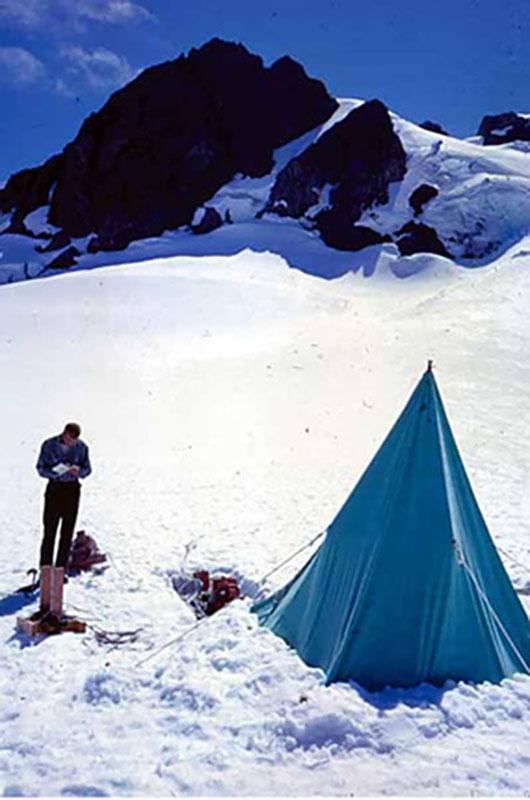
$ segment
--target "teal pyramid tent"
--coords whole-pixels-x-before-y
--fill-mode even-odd
[[[325,540],[307,564],[286,587],[253,607],[261,622],[292,646],[308,665],[323,668],[327,682],[352,680],[372,691],[388,686],[409,687],[424,681],[439,684],[452,680],[497,682],[517,672],[530,672],[530,623],[499,558],[469,483],[430,366],[389,434],[328,530]]]

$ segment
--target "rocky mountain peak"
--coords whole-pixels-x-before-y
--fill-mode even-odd
[[[324,122],[338,105],[321,82],[308,77],[302,67],[287,57],[266,68],[261,58],[250,53],[243,45],[214,39],[189,54],[145,70],[130,83],[112,95],[102,109],[86,118],[76,138],[56,157],[40,167],[14,175],[0,193],[0,210],[14,212],[13,219],[22,220],[27,213],[50,201],[49,222],[76,238],[95,232],[100,248],[121,248],[136,238],[156,235],[190,222],[194,211],[237,173],[257,177],[271,171],[273,150]]]

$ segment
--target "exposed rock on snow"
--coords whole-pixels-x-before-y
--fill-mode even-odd
[[[446,249],[433,228],[421,223],[409,222],[400,229],[397,233],[397,243],[401,254],[406,256],[418,253],[431,253],[448,257],[449,255]]]
[[[293,160],[280,172],[272,189],[265,211],[295,218],[300,218],[320,203],[323,190],[328,186],[332,187],[329,191],[324,227],[329,231],[332,227],[332,217],[336,217],[336,226],[341,232],[338,237],[344,236],[344,223],[351,225],[359,218],[364,210],[375,204],[385,204],[389,198],[389,184],[401,180],[406,172],[406,155],[399,139],[394,132],[387,110],[379,100],[373,100],[351,111],[347,116],[321,135],[319,139]],[[325,212],[317,212],[314,218],[319,228],[319,214]]]
[[[49,242],[45,245],[39,245],[34,249],[38,252],[44,253],[67,247],[71,242],[71,238],[65,233],[67,232],[61,230],[57,233],[53,235]]]
[[[77,258],[80,254],[80,251],[74,246],[70,246],[63,251],[51,261],[47,264],[47,268],[60,269],[66,269],[74,266],[77,262]]]
[[[446,136],[450,135],[443,128],[440,124],[429,120],[426,120],[418,125],[425,130]]]
[[[478,135],[483,137],[484,145],[498,145],[518,141],[530,142],[530,117],[519,115],[514,112],[507,112],[497,115],[488,115],[483,118],[478,131]]]
[[[428,184],[422,184],[414,190],[409,199],[409,205],[413,208],[415,216],[418,216],[422,211],[424,205],[439,194],[439,190],[435,187]]]
[[[19,214],[15,213],[12,217],[10,222],[7,228],[2,232],[6,234],[11,234],[20,235],[28,237],[33,237],[34,235],[32,231],[27,227],[23,218]]]
[[[193,220],[191,225],[191,229],[194,234],[203,234],[208,233],[220,227],[223,223],[221,216],[215,208],[210,207],[206,207],[200,219],[197,223]]]
[[[25,216],[34,210],[49,203],[51,189],[57,181],[63,165],[63,154],[49,158],[42,166],[23,170],[10,177],[4,188],[0,190],[0,210],[4,212],[14,211],[13,220],[15,222],[23,220]]]
[[[379,233],[366,226],[360,225],[352,225],[349,215],[331,210],[325,210],[319,213],[318,224],[322,238],[327,245],[339,250],[350,251],[357,251],[376,244],[391,241],[391,237]]]

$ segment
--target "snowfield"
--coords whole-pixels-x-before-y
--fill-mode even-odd
[[[0,790],[5,795],[312,795],[399,794],[418,795],[525,794],[530,790],[530,676],[519,675],[498,685],[449,685],[368,694],[356,685],[324,686],[321,670],[310,668],[248,612],[252,598],[282,585],[310,557],[310,548],[264,583],[263,575],[329,524],[402,408],[430,358],[469,475],[508,572],[530,612],[530,361],[530,237],[486,269],[462,270],[442,258],[419,256],[400,260],[401,268],[415,274],[404,282],[392,276],[384,247],[374,262],[372,279],[350,274],[329,283],[290,268],[279,255],[246,251],[232,257],[176,257],[82,271],[4,286],[0,292],[0,354],[2,393],[0,484],[4,556],[0,570],[0,633],[3,645],[0,679]],[[34,469],[40,443],[70,420],[80,421],[95,470],[83,485],[79,523],[110,556],[107,571],[71,579],[66,588],[66,608],[91,624],[86,635],[66,634],[34,642],[15,632],[16,613],[28,615],[37,607],[9,597],[37,560],[44,483]],[[248,595],[200,624],[171,588],[171,574],[180,569],[188,545],[188,565],[238,574]],[[104,641],[100,631],[135,633],[119,647]],[[186,633],[174,646],[158,651],[165,642]]]

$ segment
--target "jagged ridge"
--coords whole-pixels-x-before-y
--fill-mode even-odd
[[[286,56],[265,69],[261,58],[250,54],[243,46],[215,39],[187,56],[148,69],[111,97],[100,111],[87,117],[74,141],[45,165],[13,176],[0,194],[0,207],[4,212],[15,209],[11,230],[18,230],[28,212],[47,202],[51,191],[49,222],[75,238],[96,232],[100,248],[122,248],[135,238],[156,235],[190,222],[195,209],[238,172],[251,176],[262,176],[271,170],[273,150],[325,121],[337,106],[321,82],[308,78],[301,66]]]

